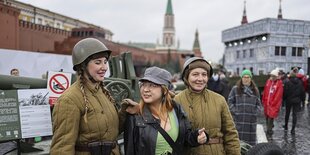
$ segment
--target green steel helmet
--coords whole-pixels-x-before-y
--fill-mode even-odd
[[[185,76],[188,76],[189,72],[189,68],[191,71],[192,69],[200,67],[206,69],[208,72],[209,79],[213,74],[213,70],[211,65],[204,59],[200,57],[193,57],[189,58],[189,59],[185,61],[184,66],[183,64],[182,76],[181,76],[183,81],[187,79],[183,79],[188,77]],[[190,64],[197,61],[201,61],[206,63],[207,65],[199,63],[197,63],[193,66],[190,67]],[[185,75],[186,74],[188,75]]]
[[[105,58],[109,59],[111,52],[102,42],[97,39],[93,38],[87,38],[81,40],[74,46],[72,54],[73,70],[77,71],[76,70],[76,66],[80,64],[85,61],[88,57],[94,54],[101,52],[105,52],[107,53],[107,57]]]

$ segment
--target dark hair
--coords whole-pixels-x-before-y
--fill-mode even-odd
[[[240,80],[242,79],[238,80],[236,84],[237,86],[237,92],[240,96],[242,94],[244,87],[243,83],[242,85],[242,80]],[[252,79],[251,81],[250,88],[254,93],[254,95],[259,96],[259,92],[256,85],[253,81]]]
[[[13,71],[18,71],[18,72],[20,71],[16,68],[12,68],[14,69],[11,69],[10,73],[12,74]]]

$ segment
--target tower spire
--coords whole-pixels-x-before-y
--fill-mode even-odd
[[[174,16],[172,8],[172,4],[171,0],[168,0],[167,2],[167,6],[165,15],[163,33],[163,46],[167,48],[175,48],[175,33],[174,20]]]
[[[167,5],[166,11],[166,15],[173,15],[172,3],[171,0],[168,0]]]
[[[241,24],[245,24],[248,23],[246,12],[246,0],[244,0],[244,6],[243,15],[242,19]]]
[[[201,50],[200,49],[199,36],[198,29],[196,29],[195,36],[194,45],[193,46],[193,50],[197,49]]]
[[[196,29],[195,36],[194,44],[193,47],[194,55],[198,57],[202,57],[201,48],[200,50],[199,36],[198,29]]]
[[[279,0],[279,8],[278,15],[278,19],[283,19],[282,12],[281,4],[282,0]]]

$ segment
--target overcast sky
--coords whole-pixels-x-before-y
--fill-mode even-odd
[[[164,14],[166,10],[167,0],[20,0],[20,1],[45,9],[78,19],[84,21],[109,29],[114,33],[113,41],[120,42],[148,42],[155,43],[158,37],[161,42],[164,18]],[[243,9],[244,0],[172,0],[173,10],[175,17],[176,39],[180,39],[180,45],[182,49],[192,49],[195,30],[198,29],[201,49],[205,58],[213,61],[217,61],[222,57],[224,50],[224,46],[221,40],[221,32],[226,29],[240,25]],[[248,21],[250,22],[268,17],[275,18],[277,17],[279,5],[279,0],[247,0],[246,4]],[[282,0],[282,8],[283,18],[291,19],[310,20],[310,0]]]

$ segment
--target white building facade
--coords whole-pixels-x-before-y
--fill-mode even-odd
[[[277,68],[285,72],[289,72],[292,67],[298,66],[307,71],[307,63],[309,47],[310,27],[310,21],[283,19],[269,18],[265,18],[260,20],[245,24],[222,31],[222,41],[225,45],[224,57],[223,58],[225,68],[226,67],[227,71],[238,76],[245,69],[249,69],[256,75],[263,74],[267,74],[272,70]]]

